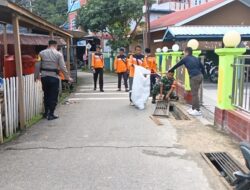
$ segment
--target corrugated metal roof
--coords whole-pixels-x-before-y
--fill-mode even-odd
[[[48,41],[52,38],[51,37],[47,35],[31,34],[20,34],[20,41],[21,45],[41,45],[46,46],[48,45]],[[57,36],[54,36],[54,40],[56,40],[59,46],[60,45],[66,45],[66,43],[64,39]],[[8,33],[7,36],[7,43],[10,44],[14,44],[14,40],[13,33]],[[0,32],[0,45],[4,44],[3,43],[3,36],[2,38],[3,33]]]
[[[214,35],[223,34],[223,35],[227,32],[233,30],[238,32],[243,35],[244,34],[250,34],[250,26],[185,26],[181,27],[169,27],[168,31],[175,35]]]
[[[239,32],[242,36],[243,37],[250,37],[250,26],[182,26],[180,27],[169,27],[166,32],[164,36],[164,40],[170,40],[184,38],[186,39],[191,38],[219,38],[223,37],[226,32],[231,31],[235,31]]]

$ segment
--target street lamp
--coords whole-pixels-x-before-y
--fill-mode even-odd
[[[226,33],[223,38],[223,42],[225,46],[225,47],[229,48],[233,48],[237,47],[240,43],[241,41],[241,37],[240,33],[239,33],[236,31],[230,31]]]
[[[173,52],[178,52],[180,48],[178,44],[174,44],[172,47]]]
[[[162,52],[161,48],[157,48],[156,51],[157,53],[161,53]]]
[[[199,43],[196,39],[192,39],[188,41],[187,46],[187,47],[191,47],[193,50],[197,50],[199,46]]]
[[[169,52],[168,51],[168,47],[163,47],[162,51],[165,53]]]
[[[142,9],[143,9],[143,13],[145,17],[145,24],[146,26],[144,32],[144,40],[143,38],[144,43],[144,47],[150,48],[150,5],[148,0],[144,0],[144,5]]]

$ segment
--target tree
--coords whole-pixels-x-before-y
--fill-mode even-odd
[[[33,11],[36,14],[40,16],[44,19],[54,24],[59,26],[63,24],[67,21],[67,1],[65,0],[12,0],[12,1],[21,6],[23,6],[23,7]]]
[[[109,42],[113,50],[115,50],[120,47],[127,47],[136,36],[137,29],[141,22],[143,17],[142,8],[144,4],[144,0],[101,0],[103,1],[97,0],[89,0],[88,4],[80,9],[78,13],[77,22],[78,26],[81,26],[85,31],[98,32],[104,32],[110,34],[111,38],[112,38]]]
[[[63,24],[67,21],[67,4],[66,0],[35,0],[33,3],[33,9],[34,13],[35,13],[43,18],[48,21],[54,24],[59,26]]]

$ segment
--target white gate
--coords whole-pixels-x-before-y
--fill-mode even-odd
[[[2,126],[2,116],[0,119],[0,142],[3,142],[3,136],[8,137],[9,137],[16,133],[19,128],[19,116],[18,103],[20,100],[18,94],[18,78],[16,77],[11,77],[13,78],[8,78],[4,79],[4,86],[3,84],[4,90],[4,113],[1,113],[1,117],[3,114],[5,119]],[[32,74],[33,75],[28,75],[23,77],[24,87],[24,94],[25,114],[25,118],[27,124],[34,117],[42,113],[43,107],[43,97],[42,86],[40,81],[34,81],[34,75]],[[0,111],[2,110],[0,106]]]

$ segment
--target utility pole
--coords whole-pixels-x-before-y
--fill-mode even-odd
[[[148,0],[145,0],[144,4],[144,8],[145,24],[146,24],[145,31],[144,40],[144,44],[145,48],[150,48],[150,8]]]

